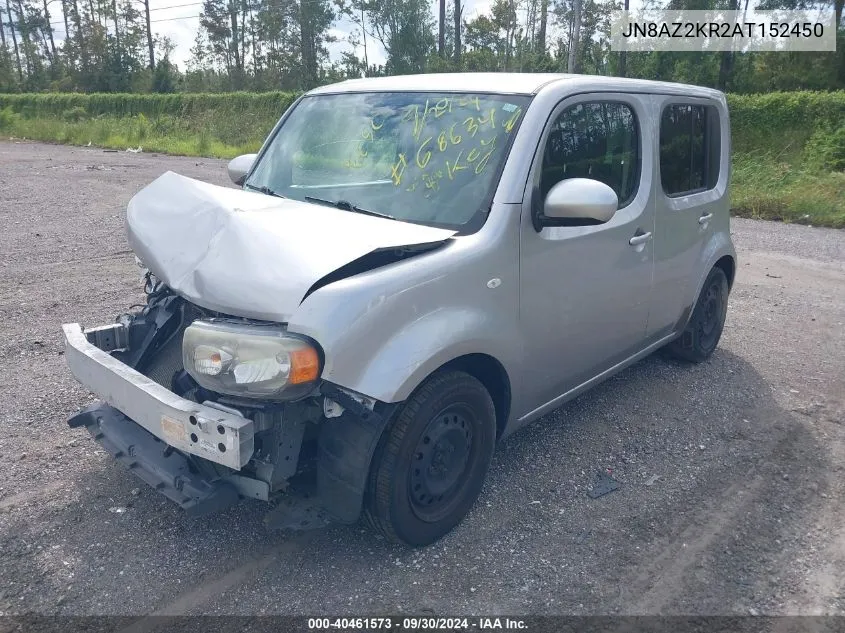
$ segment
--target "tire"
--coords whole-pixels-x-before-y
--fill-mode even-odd
[[[458,371],[444,371],[435,374],[420,386],[396,414],[382,436],[372,462],[365,503],[365,515],[371,526],[391,541],[417,547],[431,544],[446,534],[463,519],[475,502],[481,490],[493,453],[496,437],[496,416],[492,399],[482,383],[468,374]]]
[[[692,316],[681,336],[668,345],[665,350],[669,356],[690,362],[701,362],[709,358],[717,346],[722,333],[726,317],[729,289],[728,282],[724,272],[721,268],[716,267],[711,270],[706,279],[696,303]]]

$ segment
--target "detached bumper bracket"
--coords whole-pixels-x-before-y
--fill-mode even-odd
[[[384,422],[379,414],[360,403],[338,387],[330,382],[323,381],[320,386],[320,392],[325,396],[336,402],[350,411],[365,423],[371,423],[377,427],[384,427]]]
[[[95,440],[119,462],[150,486],[179,505],[191,516],[200,516],[226,508],[239,500],[238,492],[231,483],[221,480],[212,481],[200,475],[191,472],[188,459],[178,451],[168,450],[168,445],[141,427],[116,409],[105,403],[101,402],[88,406],[68,419],[70,428],[86,427]]]

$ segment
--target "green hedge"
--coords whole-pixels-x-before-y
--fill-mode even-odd
[[[842,124],[845,120],[845,91],[827,92],[818,92],[803,91],[799,92],[777,92],[753,95],[728,95],[727,98],[731,114],[732,124],[737,130],[754,129],[764,129],[776,132],[782,128],[805,127],[808,123],[830,125]]]
[[[238,92],[211,94],[28,94],[0,95],[0,132],[33,139],[119,148],[138,145],[149,151],[224,157],[257,149],[279,118],[295,99],[296,94],[281,92],[255,93]]]
[[[758,95],[729,95],[733,148],[733,171],[731,197],[734,214],[754,218],[782,220],[824,226],[845,227],[845,91],[824,93],[814,92],[773,93]]]
[[[251,93],[236,92],[232,93],[174,94],[127,94],[115,93],[93,94],[62,93],[48,94],[0,94],[0,109],[8,108],[26,117],[60,117],[74,108],[82,108],[91,116],[135,116],[141,113],[150,118],[162,115],[191,116],[209,112],[246,113],[282,113],[295,99],[296,95],[284,92]]]
[[[231,93],[177,94],[0,94],[0,110],[8,109],[26,119],[49,118],[77,121],[84,117],[131,117],[141,114],[150,119],[166,116],[196,120],[198,126],[202,117],[210,117],[218,121],[229,119],[227,128],[236,126],[251,137],[251,126],[260,128],[263,133],[296,98],[295,94],[283,92],[251,93]],[[833,131],[845,123],[845,91],[833,92],[780,92],[758,95],[727,95],[732,121],[734,147],[740,151],[754,151],[768,148],[791,153],[798,153],[818,129]]]
[[[758,152],[771,153],[790,159],[800,155],[805,145],[817,131],[832,132],[845,124],[845,91],[829,92],[805,92],[779,92],[757,95],[728,95],[734,150],[742,152]]]

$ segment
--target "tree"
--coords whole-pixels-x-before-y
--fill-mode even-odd
[[[299,37],[303,75],[301,79],[301,88],[311,88],[317,85],[319,80],[319,68],[322,62],[327,60],[328,54],[324,44],[329,40],[327,32],[335,16],[328,3],[324,1],[312,0],[299,0]]]
[[[23,83],[23,75],[19,49],[15,32],[15,22],[13,18],[11,7],[10,0],[6,0],[6,6],[9,22],[9,24],[16,62],[18,77],[21,84]]]
[[[454,57],[456,65],[459,66],[461,58],[461,51],[462,47],[461,38],[461,29],[462,19],[461,0],[454,0]]]
[[[342,5],[342,12],[357,24],[363,26],[363,20],[359,15],[368,15],[367,23],[372,27],[372,35],[381,43],[387,54],[386,71],[391,74],[403,74],[424,72],[431,52],[435,50],[434,24],[427,0],[353,0],[349,5]]]
[[[540,17],[540,24],[537,37],[537,50],[544,56],[547,50],[546,44],[546,40],[548,16],[548,12],[549,0],[541,0]]]
[[[202,11],[200,15],[200,25],[205,31],[207,46],[207,56],[215,66],[225,69],[230,78],[240,74],[241,68],[241,61],[239,57],[238,36],[237,5],[234,0],[204,0]]]
[[[445,57],[445,32],[446,10],[446,0],[439,0],[439,8],[438,49],[438,53],[441,58]]]
[[[149,58],[149,70],[155,70],[155,58],[152,33],[151,28],[150,11],[149,0],[144,0],[146,33]]]
[[[573,5],[573,15],[571,29],[571,33],[568,57],[567,68],[567,73],[574,73],[578,72],[578,57],[579,39],[581,27],[581,16],[582,0],[574,0]]]
[[[617,75],[621,77],[625,77],[627,72],[627,51],[621,51],[619,54],[619,63]],[[624,6],[623,10],[628,12],[629,8],[629,0],[624,0]]]
[[[0,0],[0,11],[5,28],[0,28],[0,91],[30,90],[131,91],[304,90],[320,84],[349,77],[459,70],[486,71],[560,71],[570,68],[577,72],[641,77],[706,85],[741,92],[799,89],[827,90],[845,88],[845,30],[840,29],[837,52],[766,53],[678,52],[616,53],[609,50],[610,11],[628,5],[628,0],[493,0],[487,10],[464,21],[460,0],[361,0],[202,0],[201,19],[185,74],[172,61],[172,44],[154,35],[149,0],[60,0],[66,35],[63,41],[53,35],[51,5],[55,0]],[[841,23],[844,0],[759,0],[760,8],[831,9]],[[660,5],[668,9],[738,8],[740,0],[661,0]],[[332,28],[340,14],[353,21],[352,31],[341,22],[348,48],[331,60],[328,46],[335,41]],[[371,44],[374,39],[384,47],[387,61],[382,65],[371,64]]]
[[[51,65],[55,65],[57,63],[58,57],[55,43],[53,35],[53,30],[50,21],[50,17],[47,0],[43,0],[43,11],[44,9],[42,24],[43,22],[43,28],[49,36]]]
[[[160,93],[171,93],[175,91],[175,67],[171,64],[167,55],[159,58],[159,62],[154,71],[153,75],[152,88],[153,92]]]

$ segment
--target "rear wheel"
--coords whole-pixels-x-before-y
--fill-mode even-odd
[[[383,436],[371,467],[366,506],[366,514],[371,524],[388,539],[414,546],[427,545],[442,537],[463,519],[478,497],[493,453],[496,434],[495,408],[489,394],[478,380],[464,372],[446,371],[434,375],[419,388],[403,406]]]
[[[716,348],[722,333],[726,317],[729,288],[724,271],[717,267],[712,269],[705,281],[690,320],[682,335],[667,346],[666,351],[670,356],[692,362],[700,362],[706,360]]]

